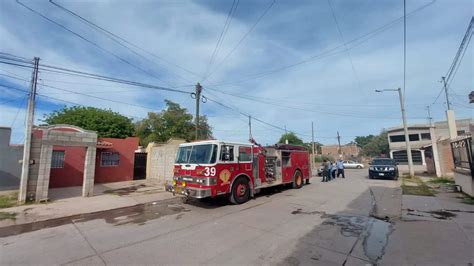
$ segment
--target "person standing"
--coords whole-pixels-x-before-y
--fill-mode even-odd
[[[338,170],[337,175],[338,178],[341,174],[343,179],[344,177],[345,179],[344,166],[342,159],[340,159],[336,162],[337,172]]]
[[[322,167],[323,165],[322,174],[323,178],[322,182],[327,182],[328,180],[328,165],[327,160],[323,160],[323,162]]]

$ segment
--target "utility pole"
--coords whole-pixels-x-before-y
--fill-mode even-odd
[[[290,144],[288,143],[287,130],[286,125],[284,126],[285,132],[285,136],[286,140],[285,138],[285,144]]]
[[[249,140],[252,140],[253,139],[252,134],[251,120],[251,116],[250,115],[248,116],[249,120]]]
[[[413,165],[411,148],[408,131],[408,127],[407,125],[405,111],[404,102],[404,98],[401,87],[397,89],[389,89],[377,90],[376,88],[375,92],[393,91],[397,91],[399,95],[400,106],[402,115],[403,124],[405,139],[407,155],[408,163],[409,174],[410,176],[414,176],[414,170]]]
[[[21,174],[19,195],[18,202],[23,203],[26,201],[27,183],[29,171],[30,159],[31,141],[32,129],[34,121],[34,115],[36,92],[38,74],[39,58],[35,56],[34,61],[34,66],[32,76],[30,89],[26,122],[25,135],[25,139],[23,152],[22,163],[22,170]]]
[[[196,119],[195,140],[198,140],[199,138],[199,109],[201,97],[202,87],[199,82],[198,82],[195,87],[196,107]]]
[[[315,149],[314,134],[314,124],[312,121],[312,151],[313,157],[316,153],[315,154]]]
[[[428,117],[430,129],[430,136],[432,147],[432,154],[435,167],[435,172],[437,177],[441,177],[441,171],[439,157],[437,144],[437,140],[433,124],[430,110],[430,106],[427,106]]]
[[[405,110],[402,92],[401,88],[398,88],[398,91],[400,100],[400,104],[402,116],[404,130],[406,146],[407,151],[409,174],[410,176],[414,176],[414,172],[413,165],[411,147],[406,119]]]
[[[447,86],[446,78],[444,77],[442,77],[443,87],[445,91],[446,101],[447,106],[446,115],[448,126],[449,131],[449,135],[451,139],[457,137],[457,130],[455,116],[454,112],[451,108]]]
[[[338,154],[341,155],[341,151],[340,136],[338,130],[337,132],[338,146]]]

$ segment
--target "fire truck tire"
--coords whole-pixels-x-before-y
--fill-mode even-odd
[[[236,204],[240,204],[244,203],[248,201],[250,197],[250,187],[249,182],[246,178],[242,177],[239,177],[234,183],[231,190],[230,199],[231,203]]]
[[[298,189],[300,189],[303,185],[304,182],[302,174],[299,170],[296,170],[293,179],[292,187]]]

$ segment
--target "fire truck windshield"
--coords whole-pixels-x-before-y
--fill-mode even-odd
[[[176,159],[176,163],[181,164],[181,163],[200,164],[210,164],[215,163],[217,155],[217,145],[213,144],[203,144],[205,145],[184,146],[179,148]]]

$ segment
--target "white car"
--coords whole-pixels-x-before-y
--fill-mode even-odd
[[[360,163],[353,161],[343,161],[344,168],[347,169],[360,169],[364,168],[364,165]]]

